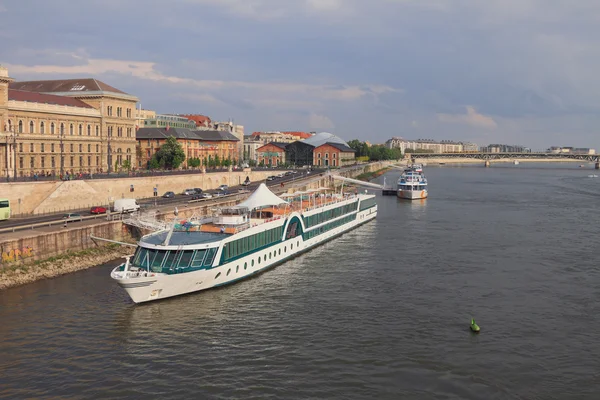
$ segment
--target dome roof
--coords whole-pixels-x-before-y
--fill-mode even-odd
[[[325,143],[329,142],[342,144],[348,147],[348,145],[344,140],[333,134],[326,132],[322,132],[317,134],[316,134],[311,137],[304,140],[303,142],[311,145],[317,147]]]

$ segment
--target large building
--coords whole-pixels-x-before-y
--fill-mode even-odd
[[[285,150],[288,143],[271,142],[264,145],[260,147],[256,150],[257,157],[257,161],[259,164],[270,166],[277,166],[285,164]]]
[[[518,145],[495,144],[491,144],[480,148],[480,151],[484,153],[522,153],[531,152],[531,149],[524,146]]]
[[[304,132],[300,132],[292,131],[288,132],[272,131],[266,132],[253,132],[252,137],[256,140],[260,141],[265,144],[270,142],[287,143],[291,143],[296,141],[310,138],[312,134]]]
[[[399,148],[404,154],[408,149],[409,153],[411,150],[424,151],[434,153],[446,153],[469,152],[479,151],[479,148],[476,144],[468,142],[458,142],[447,140],[437,141],[430,139],[407,140],[400,137],[394,137],[385,142],[388,148]]]
[[[596,154],[596,150],[592,148],[581,148],[565,147],[551,146],[547,151],[547,152],[557,154],[573,154],[588,155],[592,155]]]
[[[355,162],[355,151],[342,139],[330,133],[322,132],[304,140],[292,142],[287,145],[285,150],[287,163],[296,166],[314,166],[339,167],[350,164]]]
[[[139,153],[138,167],[144,169],[149,167],[150,160],[153,156],[166,141],[169,136],[175,137],[183,149],[186,157],[182,167],[187,167],[187,160],[191,158],[200,158],[202,165],[208,165],[208,161],[213,159],[237,161],[237,147],[238,139],[230,133],[225,131],[193,130],[185,128],[166,128],[142,128],[137,131],[136,136],[138,144],[138,155]]]
[[[257,161],[258,163],[258,158],[257,149],[265,144],[251,135],[245,135],[243,145],[243,155],[242,159],[245,161]]]
[[[136,165],[135,112],[137,98],[93,78],[15,82],[9,75],[6,68],[0,67],[0,167],[4,176],[60,175],[70,173],[108,172],[117,168]]]

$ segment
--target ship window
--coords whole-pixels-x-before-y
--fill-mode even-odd
[[[244,270],[248,269],[247,268],[247,263],[244,263]]]
[[[254,266],[255,261],[253,259],[251,262],[251,266]]]
[[[228,269],[226,276],[229,276],[231,272],[231,269]]]
[[[287,251],[287,246],[285,246],[284,249],[284,253],[288,252]]]
[[[177,252],[175,251],[169,251],[167,256],[166,259],[163,269],[169,269],[173,270],[175,266],[174,263]]]
[[[167,252],[166,250],[148,250],[155,253],[154,256],[151,254],[148,256],[153,259],[152,260],[151,264],[151,268],[153,272],[158,272],[161,270],[161,266]]]
[[[207,251],[205,250],[197,250],[192,260],[191,267],[201,267],[205,255]]]
[[[261,258],[259,255],[258,260],[258,264],[262,263],[261,262]]]
[[[215,279],[219,278],[221,274],[221,272],[219,272],[215,277]]]
[[[236,268],[236,273],[240,272],[239,271],[239,265],[237,265]]]
[[[204,264],[204,266],[211,266],[214,260],[216,254],[217,248],[209,248],[208,251]]]
[[[279,255],[281,255],[281,249],[279,249],[278,252]]]
[[[290,247],[292,251],[293,247],[293,242]]]
[[[151,251],[147,249],[142,247],[138,247],[135,254],[133,264],[134,266],[143,268],[148,270],[149,266],[149,255]]]
[[[194,253],[194,251],[192,250],[186,250],[181,253],[181,257],[178,266],[180,268],[187,268],[189,265],[191,260]]]

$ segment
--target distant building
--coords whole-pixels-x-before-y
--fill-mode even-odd
[[[480,151],[484,153],[530,153],[531,149],[524,146],[518,145],[495,144],[491,144],[480,148]]]
[[[256,140],[259,140],[265,144],[270,142],[287,143],[291,143],[295,141],[307,139],[314,135],[304,132],[290,131],[286,132],[274,131],[269,131],[267,132],[253,132],[252,135]]]
[[[183,147],[186,158],[182,167],[186,167],[188,158],[199,158],[203,164],[209,160],[214,159],[218,156],[220,160],[226,159],[233,160],[237,159],[237,145],[238,139],[229,132],[221,131],[195,130],[184,128],[148,128],[137,129],[136,138],[138,145],[138,166],[141,168],[148,168],[150,160],[153,156],[166,141],[167,137],[171,136],[176,138],[178,143]]]
[[[144,126],[144,120],[149,119],[155,118],[156,116],[156,111],[143,109],[139,108],[135,108],[134,116],[136,120],[136,129],[138,129]]]
[[[345,141],[337,136],[326,132],[322,132],[303,140],[293,142],[287,145],[285,150],[287,163],[297,166],[327,166],[338,167],[353,163],[355,160],[355,151],[349,147]]]
[[[245,161],[253,160],[258,162],[258,158],[256,150],[264,144],[263,142],[257,139],[251,135],[245,135],[243,145],[243,155],[242,159]]]
[[[196,114],[179,114],[179,116],[184,117],[195,122],[196,124],[196,128],[199,129],[207,129],[207,130],[212,128],[212,122],[210,118],[210,117],[204,115]]]
[[[567,147],[563,147],[551,146],[547,151],[547,152],[557,154],[562,153],[569,154],[592,155],[596,154],[596,153],[595,149],[591,148],[579,148]]]
[[[171,128],[184,128],[194,130],[196,129],[196,123],[188,118],[176,115],[166,114],[156,114],[154,117],[145,119],[143,121],[143,125],[140,125],[140,127],[154,128],[166,128],[167,126]]]
[[[258,159],[257,160],[259,164],[263,163],[264,165],[273,166],[277,166],[285,164],[285,150],[288,143],[282,143],[272,142],[259,147],[256,151]]]
[[[394,137],[385,142],[386,147],[393,149],[394,148],[400,149],[404,153],[408,150],[414,150],[425,151],[435,153],[453,153],[469,151],[477,151],[478,147],[476,144],[467,142],[457,142],[449,140],[436,141],[431,139],[425,139],[407,140],[400,137]]]

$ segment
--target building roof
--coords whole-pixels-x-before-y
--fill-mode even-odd
[[[280,148],[280,149],[285,150],[285,149],[289,143],[273,142],[269,142],[262,146],[257,149],[257,150],[261,148],[269,145],[273,145]]]
[[[93,92],[108,92],[126,95],[128,94],[101,81],[91,78],[82,78],[78,79],[52,80],[26,81],[14,82],[9,85],[11,89],[21,90],[40,93],[67,93],[71,95],[76,95],[80,93]]]
[[[95,108],[78,99],[70,97],[53,95],[33,92],[13,89],[8,89],[8,99],[11,100],[35,103],[58,105],[92,109]]]
[[[319,146],[316,147],[319,147],[324,145],[328,145],[333,147],[341,151],[342,152],[353,152],[355,153],[356,151],[350,147],[343,144],[332,142],[326,142]]]
[[[207,126],[211,124],[211,120],[210,117],[202,115],[196,114],[180,114],[179,116],[187,118],[190,120],[194,121],[196,124],[196,126]]]
[[[137,129],[136,134],[136,139],[165,139],[170,136],[180,139],[202,140],[207,141],[240,141],[229,132],[221,131],[208,131],[202,130],[198,131],[185,128],[170,128],[167,130],[166,128],[148,127]]]
[[[284,131],[286,132],[281,132],[281,133],[290,135],[298,137],[302,139],[306,139],[311,137],[314,135],[310,135],[312,134],[306,132],[292,131]]]
[[[325,143],[338,143],[349,147],[347,143],[342,139],[337,136],[327,132],[322,132],[312,136],[308,138],[303,141],[304,143],[309,144],[315,147],[317,147]]]

